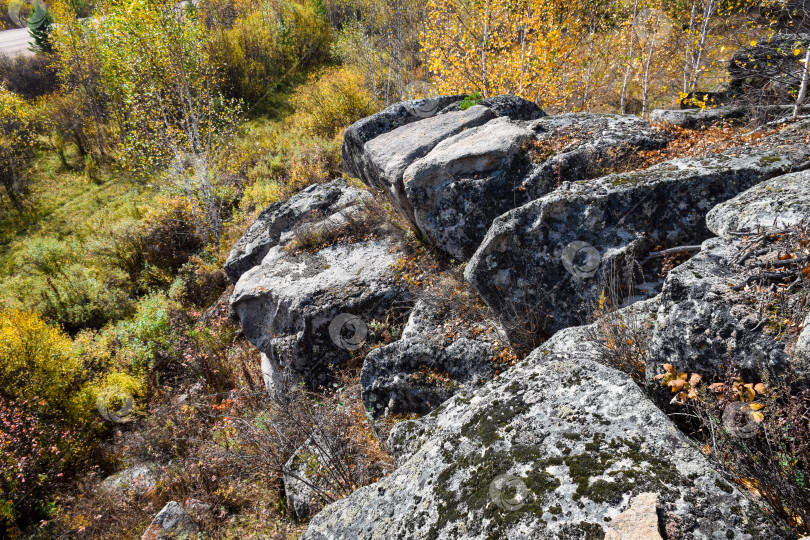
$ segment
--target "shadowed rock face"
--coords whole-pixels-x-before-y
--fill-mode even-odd
[[[408,292],[395,282],[393,266],[399,256],[393,241],[380,239],[353,244],[341,244],[325,248],[315,253],[289,254],[281,245],[272,248],[260,265],[245,273],[238,282],[231,298],[231,306],[239,317],[245,336],[266,356],[265,377],[278,385],[281,370],[286,369],[304,377],[308,383],[318,385],[328,382],[330,369],[347,361],[351,351],[340,344],[330,332],[332,321],[342,313],[358,316],[365,325],[373,319],[382,320],[395,303],[408,301]]]
[[[713,207],[760,182],[806,165],[808,151],[785,154],[737,155],[731,150],[728,155],[675,159],[638,172],[609,175],[595,180],[567,184],[543,197],[497,218],[465,270],[465,276],[493,310],[506,322],[507,330],[525,329],[547,335],[587,320],[600,292],[600,275],[622,267],[630,260],[643,260],[653,247],[662,244],[672,246],[698,243],[711,236],[703,219]]]
[[[451,337],[446,336],[443,324],[449,314],[444,312],[439,302],[420,300],[411,312],[400,340],[373,350],[366,356],[361,373],[362,398],[367,410],[376,417],[385,414],[414,413],[425,414],[434,409],[462,388],[491,379],[494,374],[493,358],[496,353],[496,342],[505,340],[495,321],[490,320],[470,325],[475,331],[458,336],[462,329],[453,328]]]
[[[798,57],[793,53],[796,48],[803,49],[810,41],[810,34],[776,34],[750,47],[744,47],[735,52],[729,64],[729,91],[739,99],[745,97],[752,99],[769,100],[781,103],[791,103],[794,99],[791,93],[799,87],[802,77],[803,55]]]
[[[732,534],[735,539],[788,538],[785,532],[765,521],[761,512],[738,489],[719,476],[704,457],[642,393],[629,377],[598,364],[599,349],[588,344],[588,332],[581,328],[564,331],[517,366],[478,391],[458,394],[425,419],[400,423],[392,435],[391,446],[404,450],[398,457],[399,467],[392,475],[333,504],[314,517],[302,539],[322,538],[359,540],[424,538],[439,539],[545,539],[600,538],[607,530],[609,522],[624,512],[632,495],[642,492],[657,493],[662,526],[677,527],[683,538],[708,539]]]

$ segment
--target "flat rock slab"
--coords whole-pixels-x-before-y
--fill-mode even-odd
[[[545,117],[530,124],[537,140],[536,151],[538,155],[537,166],[523,182],[528,202],[547,194],[566,182],[578,181],[603,176],[613,171],[641,150],[650,150],[662,147],[668,142],[668,136],[645,120],[632,115],[585,113],[570,113]]]
[[[347,172],[355,177],[363,179],[367,176],[365,171],[367,164],[364,153],[364,147],[367,142],[378,136],[410,123],[434,116],[443,110],[463,100],[466,95],[452,95],[405,101],[391,105],[384,110],[361,120],[353,124],[345,131],[342,149],[342,156]]]
[[[750,108],[742,106],[727,106],[725,107],[699,109],[679,109],[675,110],[665,109],[658,109],[651,111],[649,118],[653,122],[661,122],[670,124],[687,129],[702,129],[712,125],[743,120],[750,118]]]
[[[405,193],[416,225],[427,240],[458,260],[467,260],[474,252],[495,217],[515,206],[515,200],[509,198],[532,167],[527,150],[529,142],[534,140],[533,131],[506,118],[498,118],[482,126],[466,130],[437,144],[427,156],[412,163],[403,176]],[[521,193],[519,201],[525,199]]]
[[[728,537],[743,540],[789,538],[788,534],[766,521],[758,507],[712,468],[706,459],[643,394],[629,377],[598,364],[598,347],[582,347],[587,335],[568,331],[566,341],[557,340],[555,352],[539,348],[524,361],[478,391],[458,394],[424,419],[398,424],[392,434],[393,445],[410,448],[393,474],[333,504],[314,517],[302,539],[324,538],[360,540],[386,538],[471,539],[562,539],[602,537],[613,520],[625,511],[632,495],[644,492],[656,493],[668,530],[676,528],[683,538],[702,539]],[[411,439],[410,445],[402,445],[401,439]]]
[[[359,208],[359,204],[371,200],[371,193],[349,186],[345,180],[339,179],[323,184],[315,184],[304,189],[285,201],[276,203],[261,212],[252,225],[232,249],[224,267],[230,281],[235,284],[243,274],[260,263],[272,247],[285,243],[294,237],[296,228],[306,223],[313,224],[326,221],[339,221]]]
[[[757,185],[730,200],[718,205],[706,215],[707,227],[718,236],[729,237],[731,232],[754,232],[761,228],[780,228],[795,225],[801,222],[810,220],[810,170],[777,177]]]
[[[399,212],[413,221],[413,210],[405,195],[403,183],[403,173],[409,165],[429,152],[441,141],[466,129],[482,125],[496,117],[491,110],[482,106],[474,106],[466,110],[442,114],[403,126],[381,135],[366,143],[364,149],[365,159],[367,163],[365,181],[370,185],[386,192]]]
[[[352,244],[341,244],[327,247],[315,253],[291,254],[279,245],[271,249],[260,264],[242,276],[235,288],[231,300],[232,307],[240,319],[245,336],[264,354],[263,360],[266,382],[280,383],[279,376],[282,369],[290,369],[310,384],[316,385],[328,383],[331,368],[348,360],[352,351],[361,346],[368,323],[375,319],[382,320],[398,302],[407,302],[408,291],[396,282],[392,266],[401,255],[395,243],[385,238]],[[342,328],[334,328],[333,321],[340,315],[347,320],[334,323]],[[350,331],[351,336],[342,335],[343,330]]]
[[[731,105],[722,107],[698,109],[680,109],[676,110],[664,109],[656,109],[651,112],[649,118],[651,122],[663,122],[691,130],[702,129],[727,122],[732,124],[748,122],[755,119],[760,123],[767,122],[793,115],[794,107],[789,105],[758,106],[748,105]]]
[[[704,217],[716,205],[763,181],[807,165],[807,147],[802,152],[736,155],[733,149],[726,155],[671,160],[639,172],[614,174],[593,180],[565,184],[549,194],[497,218],[465,270],[465,277],[504,322],[507,329],[517,335],[523,332],[549,335],[560,329],[588,321],[607,277],[633,260],[642,261],[655,245],[675,246],[698,243],[711,236]]]

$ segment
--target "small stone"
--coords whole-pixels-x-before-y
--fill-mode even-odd
[[[101,489],[110,492],[125,494],[145,495],[154,490],[156,482],[156,477],[149,464],[139,464],[125,469],[106,478],[101,484]]]
[[[606,533],[604,540],[661,540],[658,523],[657,506],[657,494],[648,492],[635,496],[630,502],[629,508],[612,520]]]
[[[142,536],[140,540],[173,540],[197,538],[198,527],[190,515],[185,511],[180,503],[173,501],[169,501],[164,507],[155,517],[149,527]]]

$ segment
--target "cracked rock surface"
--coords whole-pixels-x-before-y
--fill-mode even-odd
[[[523,362],[481,389],[458,394],[423,420],[401,423],[391,438],[411,440],[396,472],[323,509],[312,521],[302,538],[353,539],[561,539],[602,537],[611,522],[624,511],[633,493],[656,492],[663,517],[685,539],[708,539],[732,534],[735,539],[787,538],[786,532],[768,522],[757,506],[712,468],[706,459],[643,394],[628,376],[598,364],[599,347],[586,345],[588,333],[581,329],[572,329],[556,340],[556,348],[540,347]]]

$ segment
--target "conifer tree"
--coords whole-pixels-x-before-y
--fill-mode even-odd
[[[34,2],[34,9],[30,16],[28,23],[29,32],[34,42],[29,48],[36,53],[48,53],[52,52],[53,48],[50,37],[52,22],[52,18],[45,5],[38,0]]]

